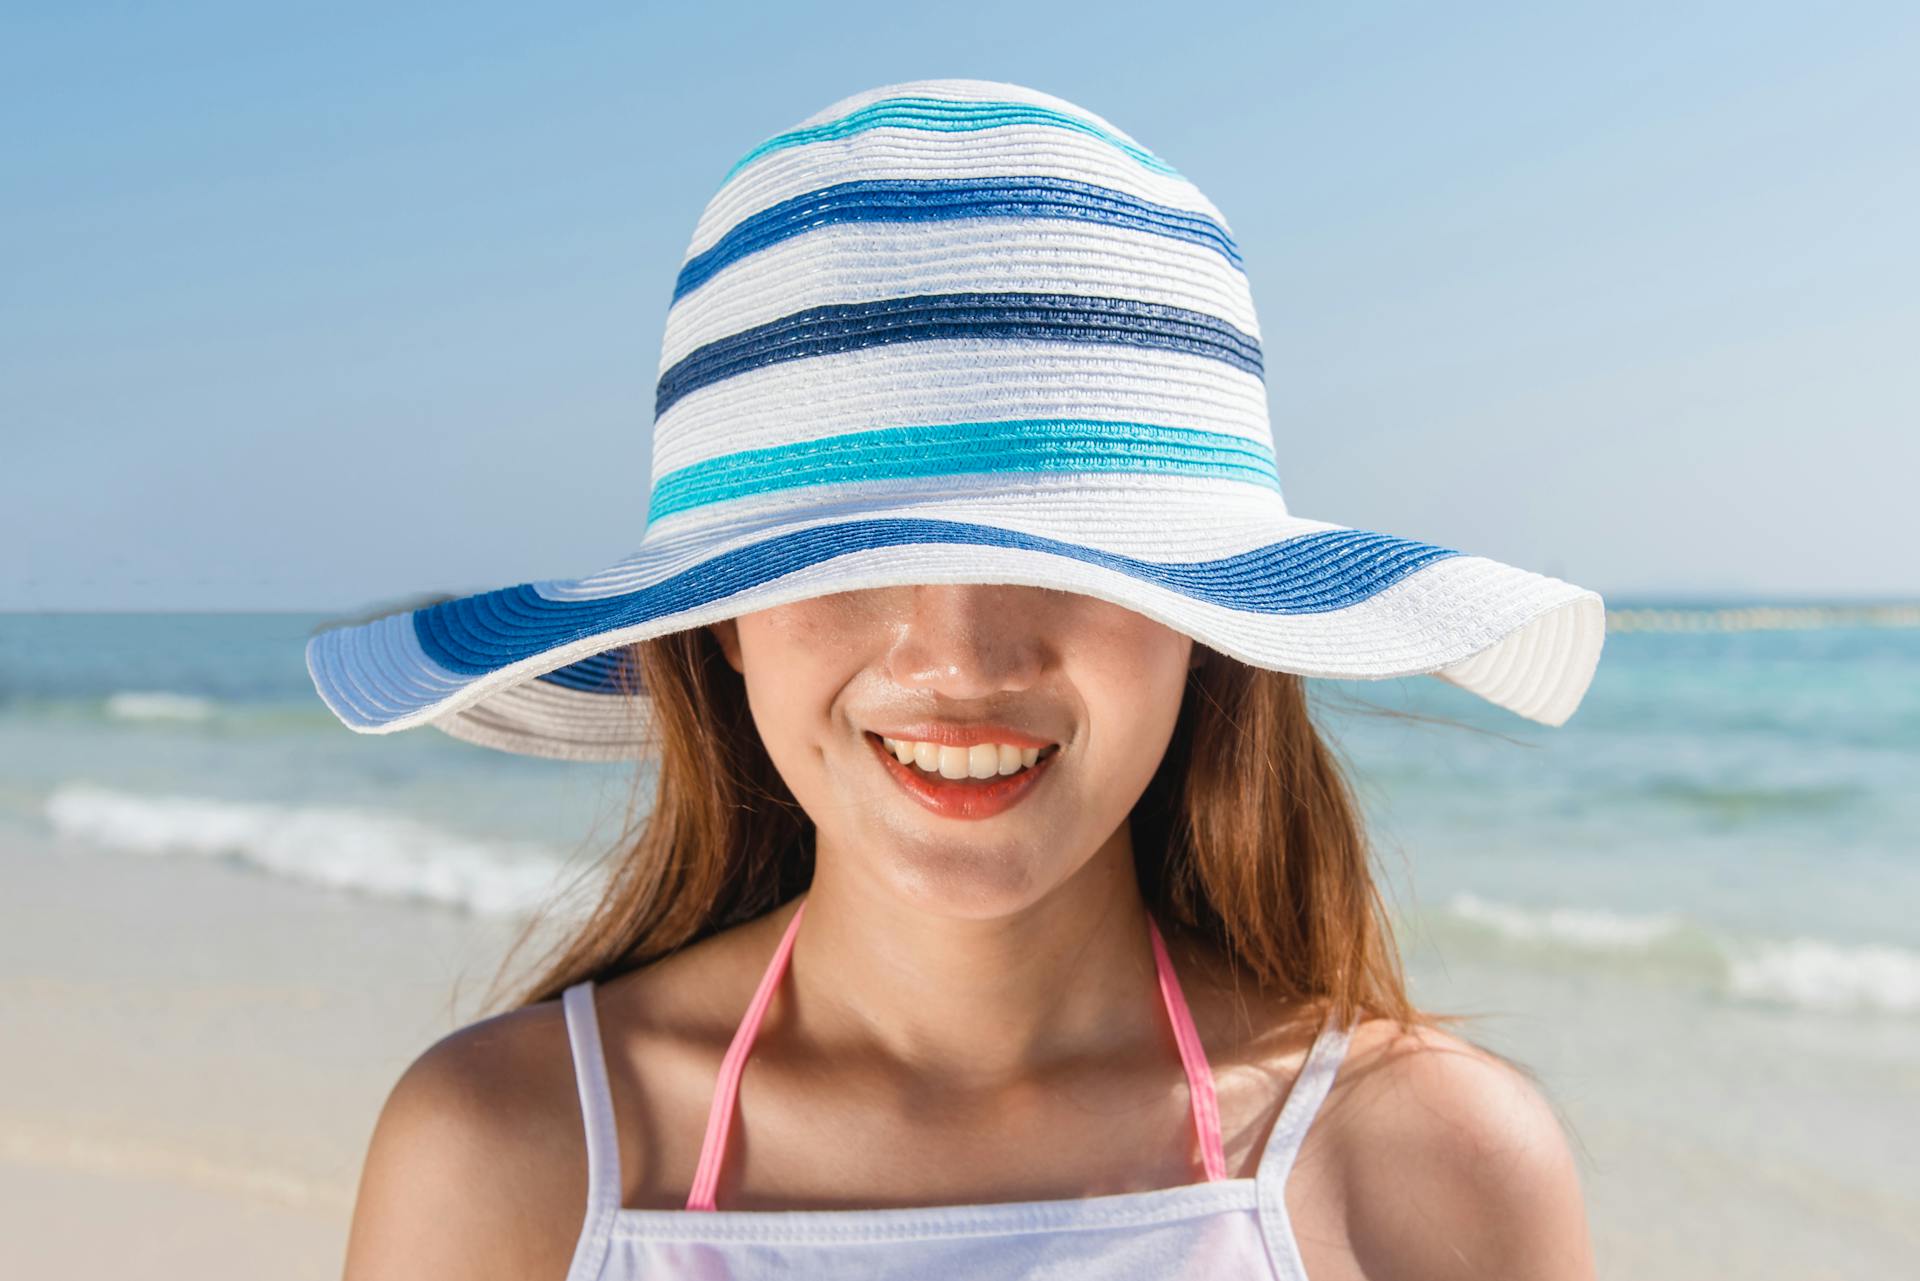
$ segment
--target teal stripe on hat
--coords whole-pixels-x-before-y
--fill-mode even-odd
[[[679,468],[662,476],[651,494],[646,522],[708,504],[811,485],[979,473],[1127,471],[1222,477],[1280,489],[1274,456],[1267,445],[1227,433],[1130,422],[1066,418],[1046,418],[895,427],[840,434],[816,440],[733,453]]]
[[[1171,165],[1135,143],[1080,117],[1042,106],[1007,101],[958,101],[934,98],[898,97],[878,100],[833,121],[781,133],[755,147],[729,170],[722,182],[731,180],[739,171],[758,158],[776,150],[842,138],[877,127],[902,127],[938,132],[965,132],[1018,124],[1031,124],[1068,129],[1101,139],[1150,170],[1171,176],[1180,176]]]

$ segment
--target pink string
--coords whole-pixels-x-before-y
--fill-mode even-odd
[[[806,904],[803,899],[790,921],[724,1057],[715,1088],[700,1159],[686,1207],[689,1211],[715,1211],[718,1180],[745,1060],[788,961]],[[1227,1178],[1217,1098],[1213,1075],[1158,926],[1149,914],[1148,920],[1159,985],[1173,1028],[1176,1042],[1189,1083],[1191,1105],[1207,1180],[1216,1181]]]
[[[1189,1082],[1191,1105],[1202,1151],[1203,1166],[1209,1181],[1225,1180],[1226,1172],[1220,1119],[1213,1075],[1158,926],[1149,913],[1150,932],[1161,990],[1172,1022],[1176,1041]]]
[[[806,904],[804,899],[796,909],[723,1060],[710,1111],[700,1159],[686,1209],[715,1211],[717,1185],[740,1079],[747,1054],[786,965]]]

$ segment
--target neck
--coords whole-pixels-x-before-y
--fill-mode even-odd
[[[1140,894],[1125,826],[1067,882],[1028,908],[989,920],[942,915],[906,901],[892,888],[846,870],[856,860],[818,857],[803,922],[795,939],[790,977],[812,1041],[833,1054],[878,1054],[918,1076],[963,1088],[987,1089],[1032,1077],[1049,1066],[1085,1056],[1115,1056],[1161,1035],[1163,1022],[1145,904]]]

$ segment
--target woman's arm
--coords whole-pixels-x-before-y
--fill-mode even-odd
[[[1351,1245],[1360,1268],[1371,1281],[1593,1281],[1594,1263],[1581,1183],[1558,1119],[1534,1084],[1506,1062],[1449,1034],[1424,1029],[1410,1037],[1389,1026],[1375,1045],[1349,1063],[1354,1073],[1340,1103],[1340,1161]]]
[[[564,1276],[586,1207],[585,1148],[563,1024],[556,1009],[535,1007],[506,1014],[454,1033],[425,1052],[401,1076],[378,1118],[364,1167],[347,1250],[345,1281],[427,1281]]]

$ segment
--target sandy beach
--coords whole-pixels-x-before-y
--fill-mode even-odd
[[[14,834],[0,848],[6,895],[0,953],[9,1049],[0,1072],[0,1276],[83,1278],[138,1276],[186,1279],[337,1277],[363,1148],[386,1090],[413,1055],[471,1015],[512,932],[506,921],[285,882],[227,862],[141,858]],[[1902,1275],[1920,1254],[1920,1191],[1901,1126],[1856,1102],[1916,1092],[1914,1031],[1906,1020],[1867,1025],[1842,1045],[1797,1018],[1767,1011],[1727,1010],[1712,1028],[1685,1028],[1693,1009],[1629,987],[1532,975],[1519,967],[1439,962],[1413,946],[1415,993],[1438,1007],[1488,1012],[1474,1035],[1537,1069],[1569,1124],[1588,1194],[1603,1276],[1623,1278],[1849,1278]]]
[[[508,929],[498,921],[320,890],[224,865],[105,854],[9,834],[0,848],[0,874],[8,888],[0,948],[7,1051],[0,1064],[0,1276],[53,1278],[337,1278],[359,1165],[381,1101],[406,1062],[438,1036],[465,1020],[506,944]]]

